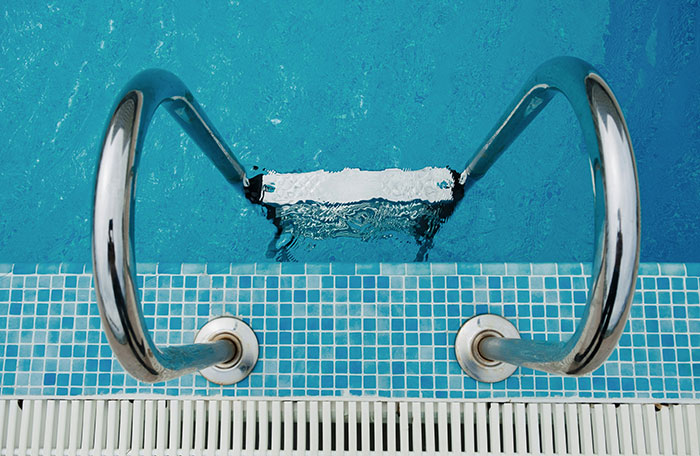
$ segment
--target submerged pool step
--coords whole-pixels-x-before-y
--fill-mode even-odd
[[[435,454],[522,455],[551,454],[700,455],[700,404],[650,404],[525,403],[410,401],[328,401],[227,400],[4,400],[0,401],[0,441],[3,455],[101,454],[160,455],[198,454],[287,454],[291,455],[386,454]]]

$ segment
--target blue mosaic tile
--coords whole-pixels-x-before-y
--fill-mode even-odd
[[[37,269],[37,264],[16,263],[12,269],[12,273],[16,275],[25,274],[35,274]]]
[[[686,270],[686,274],[689,276],[699,277],[700,275],[700,263],[685,263]]]
[[[299,275],[305,273],[306,265],[302,263],[281,263],[281,274],[292,274]]]
[[[256,265],[254,264],[231,264],[230,267],[230,274],[235,275],[250,274],[254,274]]]
[[[185,263],[183,264],[182,265],[182,273],[185,274],[202,274],[205,272],[206,268],[206,264],[200,264],[202,263],[194,264]]]
[[[207,263],[206,270],[207,274],[230,274],[230,263]]]
[[[138,266],[138,271],[136,272],[143,274],[155,274],[157,273],[158,265],[157,263],[139,263]],[[63,272],[65,271],[60,271]]]
[[[409,275],[431,275],[431,265],[427,263],[407,263],[406,266],[406,273]]]
[[[158,263],[158,267],[157,271],[161,274],[180,274],[181,272],[182,265],[178,263]],[[137,272],[139,268],[137,265]]]
[[[481,265],[481,273],[485,275],[506,275],[506,265],[503,263],[485,263]]]
[[[553,263],[538,263],[531,265],[533,275],[550,275],[554,276],[556,273],[557,265]]]
[[[380,268],[381,274],[388,275],[394,275],[392,276],[401,275],[405,275],[406,271],[406,265],[402,263],[397,264],[391,263],[381,263]]]
[[[81,263],[61,263],[60,268],[60,273],[71,274],[82,274],[84,271],[85,265]]]
[[[457,273],[460,275],[477,275],[481,273],[481,265],[472,263],[457,263]]]
[[[521,368],[510,378],[497,384],[481,384],[464,375],[456,362],[452,345],[458,327],[473,314],[491,311],[510,318],[526,338],[562,340],[572,334],[587,298],[589,264],[316,264],[261,263],[256,265],[202,264],[144,264],[137,267],[145,318],[158,345],[191,344],[195,333],[209,318],[226,313],[240,316],[253,327],[261,343],[261,357],[252,374],[240,384],[229,387],[216,386],[197,375],[188,375],[159,385],[142,384],[126,374],[113,356],[101,326],[88,265],[65,264],[57,265],[4,265],[0,271],[0,384],[2,395],[40,395],[61,396],[126,394],[254,396],[358,396],[446,398],[491,398],[544,397],[700,399],[700,300],[697,264],[641,264],[637,291],[627,328],[611,358],[591,375],[578,378],[561,377]]]
[[[306,268],[307,268],[306,272],[308,273],[306,274],[330,274],[330,265],[328,264],[321,264],[313,263],[311,264],[307,264]]]
[[[334,275],[355,275],[355,264],[351,263],[331,263],[331,273]]]
[[[456,274],[456,263],[430,263],[431,274],[436,275],[452,275]]]
[[[36,272],[39,274],[55,274],[59,272],[60,270],[60,264],[52,263],[42,263],[37,265],[36,266]],[[17,273],[16,270],[15,273]]]
[[[507,274],[512,275],[527,275],[531,274],[531,267],[529,263],[506,263],[506,270]]]
[[[668,276],[683,276],[686,274],[685,265],[680,263],[659,263],[660,274]]]
[[[557,263],[557,273],[560,275],[579,275],[583,273],[583,268],[581,263]]]
[[[359,263],[355,265],[356,274],[360,274],[363,275],[368,274],[375,275],[380,273],[380,263],[373,263],[367,264]]]
[[[638,273],[641,277],[642,275],[646,276],[654,276],[659,274],[659,263],[640,263]]]

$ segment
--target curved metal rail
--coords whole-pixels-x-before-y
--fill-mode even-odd
[[[483,175],[501,154],[542,110],[557,92],[562,93],[570,102],[581,126],[586,146],[589,153],[594,185],[595,209],[595,245],[592,283],[585,312],[575,332],[569,340],[560,342],[526,340],[493,336],[485,337],[474,347],[456,347],[457,351],[476,350],[482,358],[559,374],[580,375],[590,372],[602,364],[615,348],[626,323],[633,297],[639,260],[640,208],[636,167],[630,138],[621,110],[610,89],[592,66],[579,59],[568,57],[561,57],[550,60],[539,67],[478,152],[474,155],[461,176],[461,182],[468,186]]]
[[[93,266],[97,301],[105,330],[113,351],[123,367],[137,379],[147,382],[159,382],[230,360],[236,353],[236,347],[228,340],[162,348],[155,346],[146,326],[137,293],[132,233],[133,219],[133,194],[137,168],[147,128],[156,109],[163,105],[231,183],[247,182],[244,170],[182,82],[171,73],[161,70],[148,70],[139,74],[129,82],[119,99],[107,127],[98,168],[94,203],[93,226]]]

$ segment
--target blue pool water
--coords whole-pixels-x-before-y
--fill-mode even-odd
[[[11,1],[0,7],[0,210],[0,262],[89,262],[93,182],[104,125],[121,86],[139,70],[156,66],[175,72],[186,82],[243,163],[288,172],[322,169],[450,166],[460,170],[534,68],[550,57],[570,54],[591,62],[606,77],[625,113],[637,157],[642,205],[642,261],[700,261],[700,87],[697,76],[700,48],[697,2],[596,2],[432,2],[425,6],[390,1],[379,4],[303,3],[282,6],[260,2],[170,6],[153,2],[120,6],[66,2],[48,4]],[[563,98],[555,100],[468,195],[436,237],[429,261],[589,261],[592,249],[592,195],[586,159],[575,118]],[[221,178],[203,155],[164,112],[155,117],[140,168],[136,215],[137,256],[139,261],[202,262],[261,262],[275,227]],[[390,242],[367,244],[341,240],[330,249],[310,246],[296,255],[302,261],[407,261],[416,251]]]

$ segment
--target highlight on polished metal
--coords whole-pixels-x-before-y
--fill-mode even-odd
[[[238,351],[232,340],[224,339],[204,343],[158,348],[153,342],[145,323],[138,296],[132,233],[134,204],[133,194],[137,168],[147,128],[156,109],[162,104],[229,181],[241,187],[247,182],[245,171],[183,83],[174,74],[161,70],[148,70],[139,74],[129,82],[119,98],[107,127],[99,161],[94,202],[92,247],[96,296],[104,328],[112,350],[124,369],[137,379],[149,383],[160,382],[231,360]]]
[[[234,384],[246,378],[256,365],[259,354],[259,345],[255,333],[243,320],[230,316],[222,316],[211,320],[202,327],[195,337],[195,343],[210,343],[222,340],[228,341],[234,345],[234,352],[230,359],[224,362],[213,365],[200,370],[200,374],[213,383],[224,385]]]
[[[460,179],[467,188],[483,175],[501,154],[559,91],[568,99],[580,124],[589,156],[594,185],[595,209],[595,231],[593,277],[585,311],[574,334],[566,341],[538,341],[488,334],[477,345],[461,346],[460,341],[476,338],[483,328],[465,325],[460,332],[470,330],[478,333],[457,337],[455,348],[457,353],[473,352],[469,356],[565,375],[583,375],[599,367],[609,356],[616,346],[626,323],[633,297],[639,261],[640,211],[637,175],[633,150],[624,118],[611,90],[593,67],[580,59],[561,57],[550,60],[538,68],[515,101],[468,164]]]

